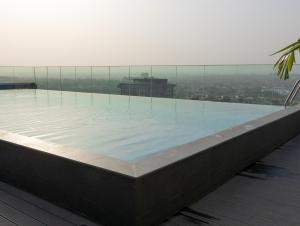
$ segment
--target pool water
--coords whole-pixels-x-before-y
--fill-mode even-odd
[[[139,97],[103,94],[82,93],[59,91],[35,90],[0,90],[0,129],[43,140],[82,149],[91,152],[101,154],[123,160],[134,160],[201,138],[263,116],[282,109],[280,106],[245,104],[212,102],[208,101],[186,100],[159,98]]]

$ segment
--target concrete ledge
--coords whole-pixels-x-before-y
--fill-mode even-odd
[[[99,155],[91,154],[59,145],[53,144],[7,132],[0,130],[0,180],[5,181],[79,213],[84,214],[106,225],[156,225],[182,208],[211,191],[241,170],[258,159],[264,156],[300,132],[300,106],[298,105],[219,133],[157,154],[150,155],[145,158],[131,162],[123,161]]]

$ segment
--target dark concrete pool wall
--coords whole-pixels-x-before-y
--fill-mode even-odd
[[[24,189],[78,213],[84,214],[106,225],[156,225],[179,210],[212,190],[255,161],[271,152],[274,148],[282,144],[300,132],[300,106],[295,106],[288,109],[277,112],[265,117],[196,141],[161,153],[152,155],[138,161],[128,162],[84,152],[10,133],[4,131],[0,132],[0,180],[4,181]]]

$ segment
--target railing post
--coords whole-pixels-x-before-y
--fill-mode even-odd
[[[62,92],[62,76],[61,65],[59,68],[60,82],[60,89]]]
[[[75,84],[75,89],[76,93],[78,90],[76,89],[78,89],[77,85],[78,87],[77,82],[77,66],[74,66],[74,70]]]
[[[131,79],[131,67],[132,66],[128,65],[128,76],[129,82]],[[129,97],[131,94],[131,87],[129,84]]]
[[[13,72],[12,81],[15,82],[15,66],[12,67]]]
[[[111,67],[109,64],[108,69],[109,83],[109,94],[111,94]]]
[[[152,97],[153,91],[152,93],[153,85],[153,67],[151,64],[150,69],[150,80],[151,78],[150,83],[150,94],[151,100],[152,102]]]
[[[111,103],[111,94],[110,96],[111,92],[111,83],[110,85],[111,81],[111,67],[109,64],[108,69],[109,83],[109,95],[108,93],[109,101],[109,106]]]
[[[46,67],[46,82],[47,90],[49,90],[49,69],[47,65]]]
[[[90,66],[90,75],[91,79],[90,77],[91,81],[91,89],[90,87],[91,94],[93,91],[93,66]]]
[[[36,70],[36,67],[34,65],[33,69],[34,81],[34,82],[37,86]]]
[[[175,93],[178,85],[178,65],[175,66],[175,72],[176,80]],[[172,91],[173,93],[172,94],[173,98],[176,98],[178,96],[175,96],[174,89]]]

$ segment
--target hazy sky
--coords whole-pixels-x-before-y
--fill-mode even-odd
[[[254,63],[272,63],[276,60],[268,55],[274,51],[300,38],[300,0],[0,0],[0,65],[111,65],[144,64],[219,64]]]

